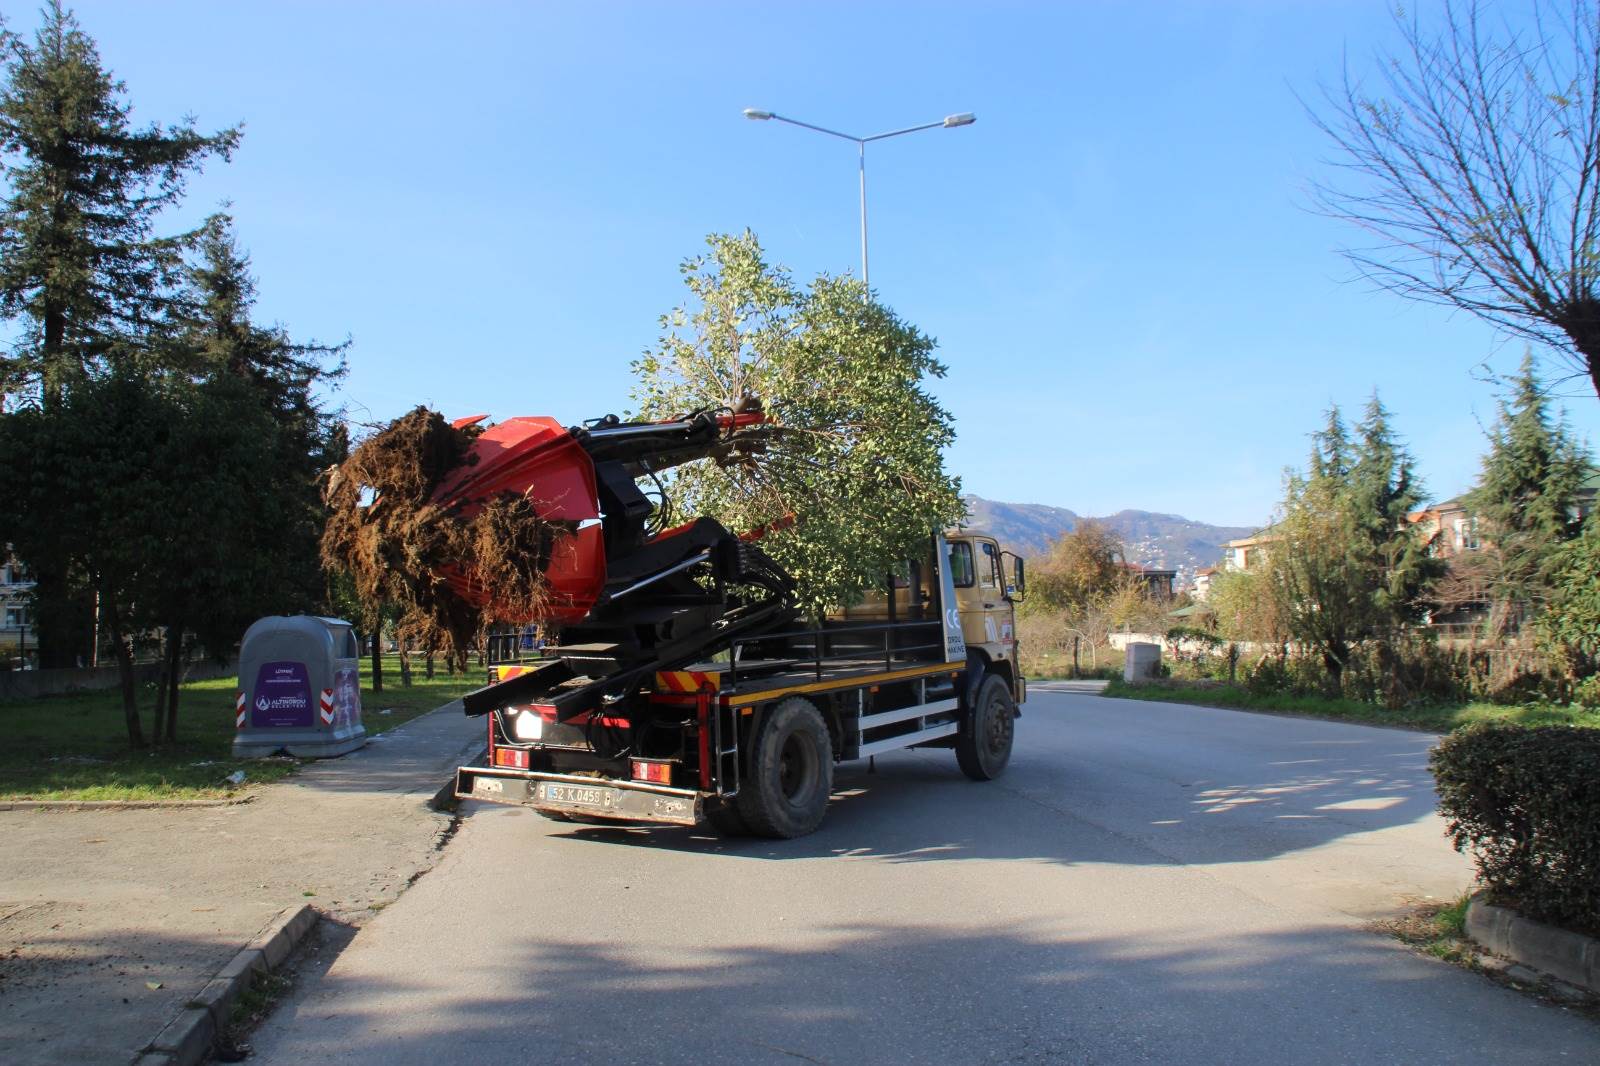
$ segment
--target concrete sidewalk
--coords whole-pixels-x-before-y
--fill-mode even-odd
[[[287,906],[309,903],[334,920],[357,925],[393,900],[434,861],[451,821],[424,806],[455,769],[482,748],[482,720],[465,718],[457,701],[372,740],[367,747],[340,758],[312,764],[286,781],[262,788],[248,803],[230,806],[131,810],[21,810],[0,812],[0,1055],[9,1066],[129,1062],[244,944]]]

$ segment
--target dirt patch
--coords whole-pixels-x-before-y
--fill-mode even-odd
[[[1434,900],[1410,900],[1399,915],[1372,923],[1372,930],[1393,937],[1417,952],[1483,975],[1501,985],[1546,1001],[1559,1007],[1600,1021],[1600,999],[1485,951],[1465,934],[1464,923],[1466,897],[1453,902]]]

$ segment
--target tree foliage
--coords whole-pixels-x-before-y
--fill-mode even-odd
[[[50,0],[32,42],[15,36],[8,38],[4,89],[0,91],[0,150],[5,153],[9,193],[0,211],[0,314],[27,324],[5,365],[0,387],[6,394],[36,388],[48,408],[89,368],[108,357],[139,358],[147,332],[170,312],[184,249],[194,234],[157,235],[158,214],[180,201],[187,177],[210,155],[229,157],[239,138],[237,127],[202,135],[191,120],[168,126],[132,127],[124,87],[102,65],[94,43],[57,0]]]
[[[237,128],[202,135],[190,120],[168,126],[133,127],[123,86],[103,67],[93,42],[57,0],[51,0],[42,12],[42,25],[31,39],[4,34],[4,84],[0,88],[0,152],[4,158],[7,192],[0,210],[0,315],[15,325],[12,348],[0,358],[0,404],[37,400],[47,411],[59,407],[73,387],[114,360],[150,368],[161,363],[150,345],[173,308],[179,288],[183,253],[193,234],[158,235],[159,213],[180,201],[187,176],[211,155],[229,156],[238,138]],[[37,578],[34,614],[42,667],[69,667],[87,643],[87,609],[71,563],[47,539],[28,560]]]
[[[752,462],[723,465],[704,460],[678,469],[669,491],[678,514],[713,516],[737,532],[795,517],[794,525],[773,529],[762,545],[797,578],[804,601],[814,611],[849,600],[876,582],[898,561],[918,553],[930,531],[957,522],[964,514],[958,480],[944,471],[942,451],[954,438],[953,418],[927,391],[926,380],[943,376],[946,368],[933,357],[934,341],[872,299],[859,281],[820,275],[802,289],[785,270],[768,264],[754,234],[709,236],[709,253],[686,261],[681,268],[691,299],[663,319],[659,343],[633,364],[639,380],[633,394],[643,417],[665,417],[706,408],[737,408],[759,398],[774,428],[765,452]]]
[[[1075,612],[1112,594],[1125,576],[1123,545],[1119,535],[1101,523],[1086,519],[1053,541],[1043,559],[1033,564],[1029,574],[1029,609]]]
[[[1438,561],[1428,556],[1405,517],[1422,499],[1413,464],[1390,427],[1388,412],[1374,395],[1352,437],[1337,407],[1330,409],[1325,427],[1314,435],[1308,471],[1289,477],[1282,519],[1273,528],[1266,563],[1287,628],[1295,640],[1319,655],[1335,687],[1357,644],[1388,635],[1421,617],[1423,592],[1442,569]]]
[[[1396,9],[1401,48],[1378,56],[1376,85],[1361,85],[1346,72],[1341,84],[1325,91],[1327,114],[1315,120],[1333,142],[1344,177],[1317,189],[1324,210],[1368,230],[1377,243],[1345,252],[1363,276],[1406,297],[1461,308],[1513,333],[1556,345],[1600,395],[1600,63],[1600,14],[1591,0],[1560,4],[1536,0],[1532,28],[1521,33],[1487,18],[1478,0],[1444,0],[1440,28],[1426,28],[1418,15]]]
[[[1230,639],[1267,644],[1281,644],[1291,638],[1285,606],[1276,594],[1271,572],[1265,568],[1221,572],[1213,577],[1206,602],[1216,616],[1218,629]]]
[[[179,683],[187,659],[200,646],[219,659],[229,653],[246,625],[261,614],[312,609],[324,592],[315,552],[322,517],[315,476],[343,442],[315,398],[316,388],[338,376],[340,347],[296,343],[281,329],[251,322],[254,281],[224,215],[188,232],[160,235],[161,212],[180,203],[186,178],[213,154],[227,158],[239,139],[237,128],[201,135],[190,118],[173,126],[133,128],[123,86],[103,68],[93,43],[59,2],[51,2],[32,41],[6,36],[5,84],[0,90],[0,149],[5,155],[8,192],[0,211],[0,314],[17,325],[14,345],[0,363],[0,460],[15,478],[0,504],[0,539],[12,542],[35,571],[42,665],[70,665],[78,648],[60,624],[62,608],[91,595],[121,671],[130,742],[145,742],[133,671],[134,643],[159,647],[161,665],[148,740],[175,740]]]
[[[187,264],[170,331],[157,347],[163,363],[198,380],[232,379],[268,419],[271,427],[256,439],[269,458],[260,480],[239,488],[254,502],[273,509],[272,535],[259,544],[250,565],[269,577],[282,611],[309,609],[327,598],[319,561],[319,542],[326,518],[318,481],[323,471],[346,456],[349,441],[342,421],[322,407],[317,393],[341,379],[347,342],[333,346],[293,339],[281,325],[263,326],[253,321],[256,286],[248,255],[240,248],[227,215],[215,215],[200,230],[193,255]]]
[[[1600,629],[1600,517],[1591,514],[1580,535],[1557,552],[1549,599],[1538,625],[1539,640],[1556,660],[1569,680],[1587,686],[1580,695],[1589,702],[1600,706]]]
[[[1492,598],[1491,626],[1500,636],[1517,629],[1523,619],[1537,614],[1551,585],[1561,545],[1577,535],[1579,492],[1593,465],[1565,425],[1553,418],[1531,354],[1525,357],[1509,397],[1500,401],[1497,423],[1489,432],[1489,445],[1477,484],[1463,500],[1477,522],[1480,548],[1471,568],[1481,571],[1486,593]]]
[[[127,367],[83,379],[49,412],[34,404],[0,419],[0,462],[15,475],[0,511],[21,558],[35,558],[47,549],[98,593],[112,650],[122,670],[124,705],[131,743],[143,744],[133,678],[133,642],[148,633],[164,632],[163,677],[156,691],[150,740],[176,739],[177,682],[191,634],[213,652],[230,650],[242,629],[268,605],[282,602],[273,569],[264,562],[283,523],[282,501],[269,495],[252,496],[251,486],[269,483],[273,455],[259,442],[272,436],[271,420],[244,382],[222,376],[197,383],[178,375],[148,373]]]

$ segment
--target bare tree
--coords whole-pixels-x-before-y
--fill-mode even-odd
[[[1312,117],[1333,141],[1345,178],[1316,187],[1317,202],[1327,213],[1356,223],[1378,238],[1376,245],[1344,251],[1363,277],[1404,296],[1466,310],[1509,332],[1553,345],[1600,394],[1600,20],[1594,0],[1533,0],[1528,27],[1486,19],[1478,0],[1444,0],[1439,28],[1425,29],[1418,15],[1395,10],[1403,44],[1391,54],[1381,53],[1373,87],[1354,82],[1347,66],[1340,85],[1323,89],[1329,111]]]

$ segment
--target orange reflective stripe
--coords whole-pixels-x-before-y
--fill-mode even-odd
[[[655,675],[655,688],[659,691],[678,693],[697,693],[709,684],[713,688],[720,688],[721,672],[699,671],[658,671]]]

